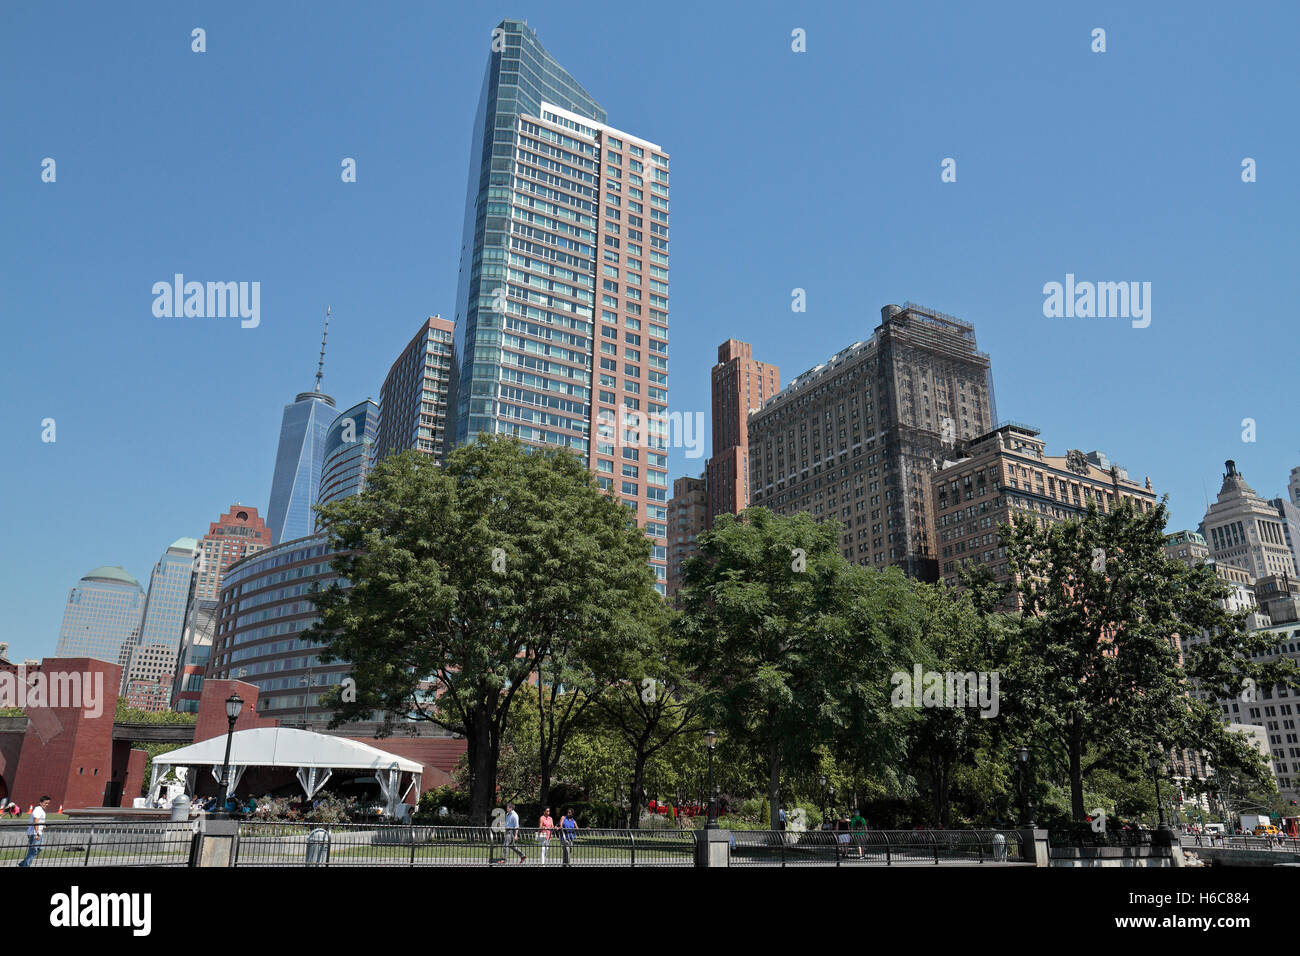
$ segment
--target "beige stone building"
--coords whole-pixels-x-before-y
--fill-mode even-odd
[[[1140,512],[1148,512],[1158,504],[1149,476],[1142,484],[1130,478],[1127,471],[1111,463],[1103,453],[1071,450],[1062,456],[1048,455],[1038,430],[1022,424],[1006,423],[964,444],[965,457],[945,463],[932,477],[933,501],[941,575],[951,584],[959,584],[959,570],[964,563],[985,564],[999,582],[1010,580],[1005,552],[996,529],[1019,516],[1030,517],[1042,526],[1082,515],[1093,501],[1106,514],[1127,500]]]
[[[1249,571],[1257,580],[1272,575],[1295,574],[1295,564],[1284,526],[1283,516],[1248,485],[1232,460],[1227,460],[1222,485],[1216,501],[1207,511],[1203,520],[1204,534],[1216,563],[1227,564]]]

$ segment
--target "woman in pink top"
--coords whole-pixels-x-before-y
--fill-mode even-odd
[[[541,847],[541,861],[542,865],[546,865],[547,859],[547,852],[551,836],[551,832],[554,827],[554,823],[550,813],[549,807],[545,807],[539,821],[539,828],[538,837]]]

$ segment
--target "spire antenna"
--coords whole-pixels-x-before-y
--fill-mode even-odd
[[[323,375],[323,368],[325,353],[325,347],[328,330],[328,326],[330,314],[330,307],[327,306],[327,310],[325,318],[318,369],[316,375],[315,390],[318,394],[321,390],[321,382]]]

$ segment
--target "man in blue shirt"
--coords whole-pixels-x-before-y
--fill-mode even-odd
[[[518,857],[521,863],[526,861],[526,854],[516,845],[519,833],[519,818],[513,803],[507,803],[506,810],[504,836],[504,843],[501,863],[506,861],[506,850],[513,851]]]

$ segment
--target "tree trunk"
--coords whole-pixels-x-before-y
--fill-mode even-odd
[[[1077,717],[1072,722],[1072,729],[1069,752],[1069,768],[1071,791],[1071,811],[1074,822],[1079,823],[1087,822],[1087,815],[1084,803],[1082,773],[1082,754],[1083,746],[1082,735],[1079,731]]]
[[[487,826],[490,812],[495,802],[497,758],[498,754],[492,743],[491,718],[484,708],[477,708],[471,726],[467,727],[467,755],[470,772],[470,825],[482,827]]]
[[[539,771],[540,781],[538,797],[540,806],[544,808],[548,804],[550,785],[553,767],[549,752],[550,748],[547,743],[546,713],[542,703],[542,696],[544,692],[539,680],[537,691],[539,739],[539,752],[540,762]]]
[[[779,831],[779,805],[778,807],[781,764],[779,746],[779,739],[774,736],[770,745],[769,765],[770,769],[768,794],[770,817],[770,829]]]
[[[951,827],[950,779],[952,761],[944,755],[935,755],[931,763],[932,783],[932,804],[937,822],[946,829]]]
[[[642,745],[636,749],[634,756],[634,770],[629,808],[629,829],[639,829],[641,815],[640,810],[641,799],[644,788],[645,767],[647,759]]]
[[[944,829],[951,829],[951,800],[950,796],[951,784],[951,761],[943,760],[941,768],[940,801],[939,821]]]

